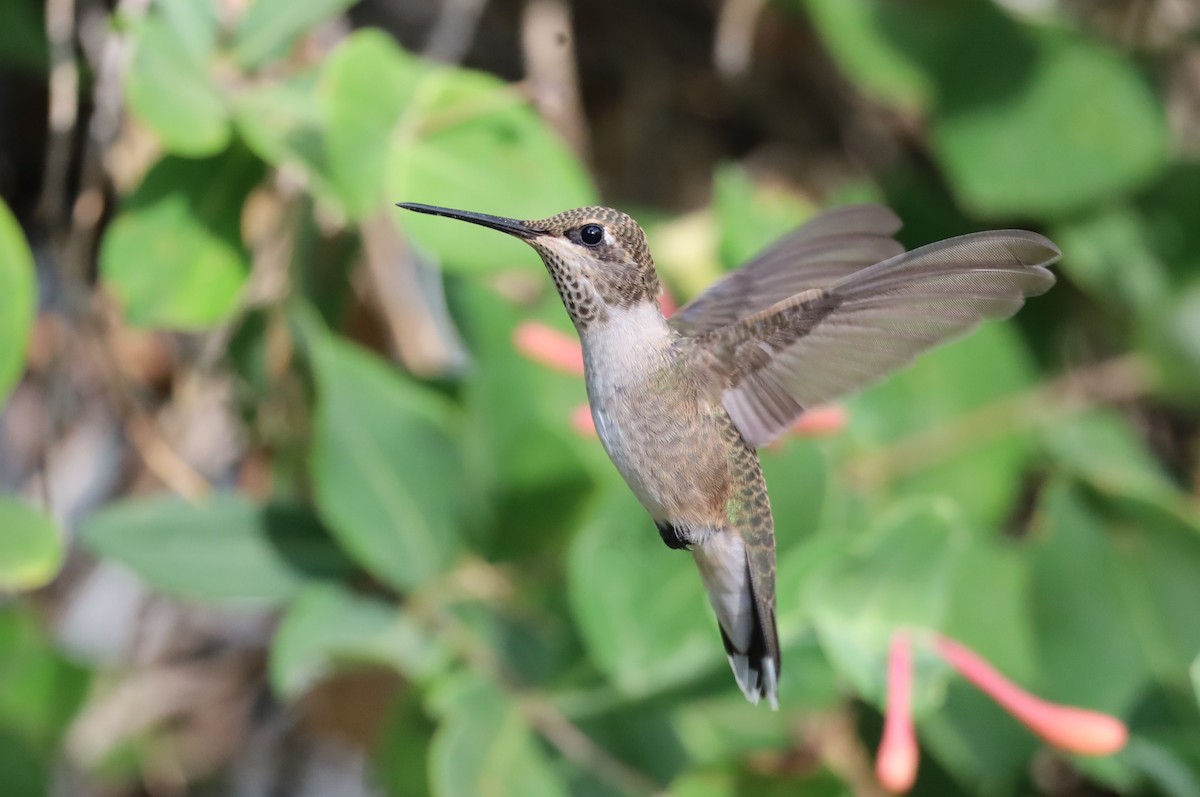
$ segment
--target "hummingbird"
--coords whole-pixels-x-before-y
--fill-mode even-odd
[[[575,208],[541,220],[527,221],[415,203],[397,203],[407,210],[461,220],[506,233],[529,244],[540,256],[582,341],[587,392],[597,435],[617,470],[649,514],[667,547],[690,551],[704,583],[736,682],[752,704],[764,698],[777,710],[781,657],[776,622],[774,522],[757,450],[777,439],[807,409],[839,399],[870,385],[933,347],[967,333],[985,319],[1005,319],[1056,282],[1048,267],[1061,256],[1058,247],[1040,234],[1019,230],[976,232],[907,251],[893,238],[902,223],[892,211],[875,203],[826,210],[776,242],[667,318],[657,302],[662,288],[643,229],[628,214],[606,207]]]

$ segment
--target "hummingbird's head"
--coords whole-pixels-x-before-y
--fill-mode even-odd
[[[458,219],[505,232],[530,244],[540,255],[573,321],[580,330],[592,321],[605,318],[613,308],[630,308],[645,301],[656,307],[661,288],[643,230],[629,215],[613,209],[599,206],[569,210],[542,220],[524,221],[413,203],[398,203],[400,207],[418,212]]]

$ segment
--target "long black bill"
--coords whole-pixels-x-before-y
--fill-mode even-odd
[[[534,238],[545,231],[531,227],[522,221],[479,213],[457,210],[417,203],[396,203],[398,207],[421,213],[451,218],[465,221],[497,230],[525,239]]]

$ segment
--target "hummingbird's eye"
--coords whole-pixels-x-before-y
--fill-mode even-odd
[[[588,224],[579,229],[580,242],[588,246],[595,246],[601,243],[604,238],[604,229],[600,225],[594,224]]]

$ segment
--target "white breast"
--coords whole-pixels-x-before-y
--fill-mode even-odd
[[[652,448],[642,438],[646,427],[656,426],[655,414],[669,411],[669,404],[655,401],[652,381],[667,363],[671,332],[657,306],[645,303],[631,308],[610,310],[608,320],[591,325],[585,332],[584,345],[587,386],[597,433],[610,457],[634,492],[651,513],[657,517],[662,506],[654,480],[642,460]]]
[[[611,308],[605,320],[596,322],[585,329],[583,343],[590,387],[594,384],[598,387],[605,383],[614,389],[645,378],[663,365],[666,351],[671,344],[671,331],[660,309],[654,303],[644,302],[629,308]]]

